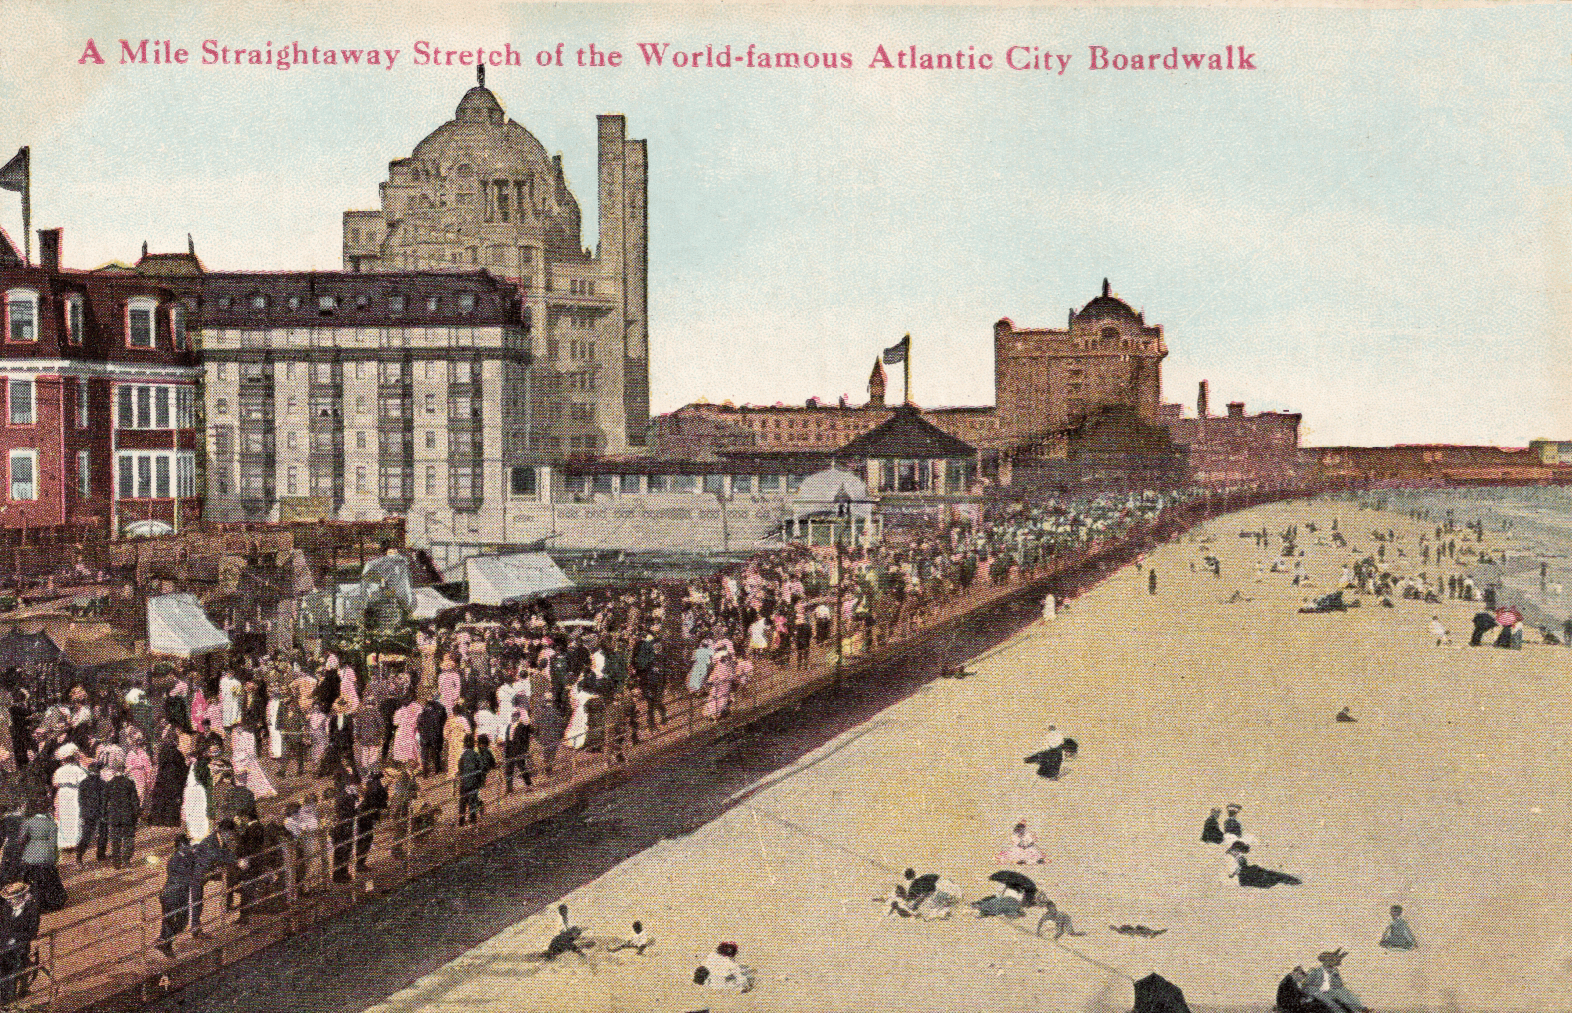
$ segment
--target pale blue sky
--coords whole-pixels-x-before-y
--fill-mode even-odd
[[[496,68],[487,79],[510,113],[563,159],[594,244],[594,114],[620,111],[650,152],[650,309],[654,406],[662,411],[698,397],[765,402],[849,393],[860,401],[874,354],[909,330],[914,336],[914,396],[925,404],[992,403],[991,323],[1058,326],[1109,277],[1116,292],[1166,328],[1165,397],[1193,405],[1197,379],[1210,379],[1214,402],[1304,412],[1306,443],[1481,442],[1520,444],[1536,436],[1572,437],[1569,355],[1572,173],[1567,138],[1572,45],[1561,6],[1413,11],[1188,9],[710,8],[349,4],[119,7],[10,1],[0,11],[0,154],[33,145],[34,227],[64,226],[66,263],[80,267],[183,246],[188,231],[211,268],[336,268],[342,210],[374,206],[387,165],[450,115],[474,71],[412,65],[417,39],[452,48],[511,43],[523,52],[595,42],[626,54],[622,70]],[[393,70],[117,66],[119,38],[171,38],[197,55],[202,41],[399,48]],[[851,52],[853,71],[645,69],[637,42]],[[870,70],[877,44],[934,51],[1030,44],[1073,56],[1067,73]],[[1116,52],[1211,51],[1232,43],[1256,53],[1255,73],[1090,72],[1088,45]],[[0,192],[0,224],[18,234],[17,199]],[[87,38],[97,39],[110,66],[78,65]]]

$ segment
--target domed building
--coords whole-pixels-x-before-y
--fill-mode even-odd
[[[1106,278],[1100,294],[1077,311],[1071,309],[1066,329],[1017,329],[1010,319],[1000,320],[994,327],[996,401],[1005,441],[1017,446],[1043,442],[1050,445],[1101,409],[1126,409],[1144,423],[1158,423],[1161,397],[1161,364],[1167,353],[1161,325],[1147,326],[1142,315],[1113,294]]]
[[[594,253],[582,246],[581,210],[564,177],[561,155],[549,155],[539,139],[507,115],[496,95],[485,86],[482,66],[478,84],[463,95],[452,118],[418,142],[410,156],[390,162],[388,180],[380,185],[381,210],[348,210],[344,215],[343,259],[345,270],[363,272],[486,270],[519,286],[534,361],[530,373],[528,423],[505,435],[508,454],[515,458],[615,453],[642,446],[649,421],[647,298],[646,142],[628,139],[622,115],[598,116],[599,237]]]

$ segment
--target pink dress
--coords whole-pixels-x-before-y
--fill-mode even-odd
[[[393,720],[395,731],[391,749],[392,756],[396,760],[410,764],[417,763],[419,759],[419,745],[417,733],[417,722],[422,710],[421,704],[415,700],[400,708],[394,713]]]
[[[125,758],[125,772],[135,785],[140,803],[146,805],[148,798],[148,793],[154,780],[154,769],[152,761],[145,749],[140,746],[129,751]]]

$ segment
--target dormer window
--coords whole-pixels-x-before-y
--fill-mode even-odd
[[[336,307],[336,299],[332,296],[321,296],[318,300],[318,308],[320,313],[325,314],[329,314],[333,312]]]
[[[37,341],[38,296],[35,291],[24,289],[14,289],[7,292],[5,301],[6,335],[8,341],[29,342]]]
[[[232,297],[226,295],[220,297],[218,303],[220,309],[225,310],[231,309],[233,305],[233,301]]]
[[[74,345],[81,345],[84,340],[84,325],[85,309],[83,297],[74,295],[67,298],[64,309],[64,313],[68,343]]]
[[[402,314],[405,309],[405,297],[401,295],[392,295],[388,297],[388,308],[391,313],[396,314]]]
[[[429,296],[426,301],[426,311],[429,313],[436,313],[440,305],[440,298],[436,296]]]
[[[369,308],[370,302],[369,296],[365,294],[360,294],[356,296],[355,305],[358,310],[365,310]]]
[[[287,300],[287,305],[290,310],[298,310],[301,306],[301,298],[297,295],[290,295]]]
[[[188,342],[187,337],[186,314],[185,308],[181,306],[175,306],[170,309],[170,326],[173,345],[176,350],[186,350]]]
[[[458,306],[460,311],[466,313],[474,312],[475,304],[475,293],[465,292],[458,295]]]
[[[153,299],[140,298],[130,300],[127,305],[126,319],[127,346],[150,349],[154,347],[154,321],[157,304]]]
[[[263,294],[257,293],[250,296],[250,307],[254,310],[265,310],[267,306],[267,297]]]

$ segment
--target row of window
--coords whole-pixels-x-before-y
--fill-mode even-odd
[[[4,301],[5,316],[4,331],[7,340],[13,342],[33,342],[39,339],[39,297],[37,292],[29,289],[12,289],[6,293]],[[137,297],[128,300],[125,312],[126,346],[136,348],[151,349],[156,347],[156,322],[158,303],[153,298]],[[82,345],[85,335],[85,311],[83,298],[77,294],[64,299],[63,320],[67,342],[74,345]],[[186,312],[182,306],[169,307],[168,316],[172,344],[175,349],[184,350],[187,346]]]
[[[118,495],[119,499],[141,499],[194,498],[197,494],[195,453],[190,452],[119,452],[117,457]]]
[[[371,310],[378,301],[368,293],[359,293],[352,297],[344,295],[320,295],[315,298],[315,305],[319,314],[332,314],[339,310]],[[396,315],[403,314],[412,306],[424,305],[426,313],[434,314],[443,310],[447,303],[443,296],[407,297],[402,294],[389,294],[380,301],[387,312]],[[264,311],[275,305],[273,298],[263,292],[253,292],[243,297],[224,295],[218,298],[218,307],[223,310],[246,308],[256,311]],[[452,299],[460,313],[472,313],[478,304],[475,292],[459,292]],[[301,295],[289,295],[282,300],[282,305],[288,309],[298,311],[308,303]]]
[[[802,478],[797,475],[734,475],[630,474],[620,475],[605,474],[589,476],[567,476],[564,487],[571,494],[638,494],[643,492],[702,493],[713,495],[725,495],[729,491],[733,494],[751,494],[756,490],[761,494],[798,491]]]
[[[123,429],[165,429],[173,428],[190,429],[195,427],[194,387],[180,385],[121,385],[117,388],[118,398],[117,427]],[[32,426],[37,422],[35,381],[24,379],[3,380],[8,420],[11,426]],[[89,427],[89,391],[86,379],[78,378],[73,385],[74,420],[76,428],[83,429]]]

